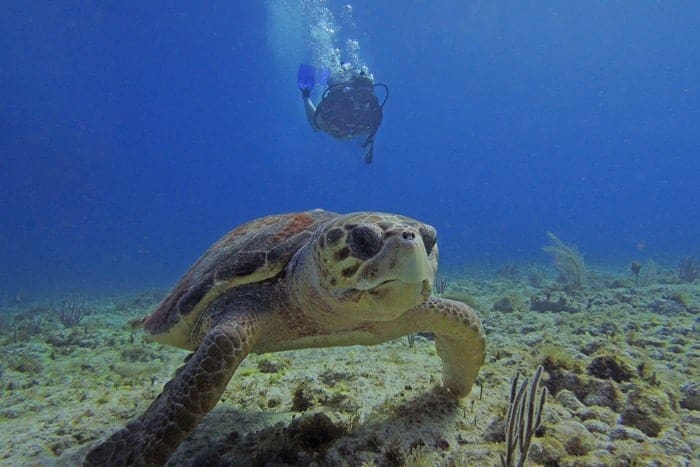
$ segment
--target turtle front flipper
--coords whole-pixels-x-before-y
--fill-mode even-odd
[[[182,441],[217,403],[236,369],[249,352],[254,342],[255,318],[223,318],[208,332],[195,352],[177,372],[174,378],[164,386],[163,391],[142,416],[114,434],[91,451],[86,457],[85,465],[163,465]]]
[[[462,302],[434,297],[430,297],[426,302],[409,310],[403,318],[411,329],[410,333],[430,331],[435,333],[437,352],[443,362],[444,382],[451,393],[459,397],[465,396],[469,394],[485,358],[485,336],[479,318],[471,308]]]

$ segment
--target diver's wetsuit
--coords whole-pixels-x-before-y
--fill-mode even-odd
[[[368,164],[372,162],[374,138],[383,118],[383,106],[388,97],[388,88],[382,84],[375,85],[367,76],[361,75],[348,82],[331,85],[324,92],[318,107],[314,107],[310,97],[310,93],[302,91],[309,121],[313,128],[324,131],[337,139],[348,139],[360,136],[367,135],[361,147],[369,147],[364,159]],[[387,94],[381,105],[374,91],[375,86],[384,87]]]

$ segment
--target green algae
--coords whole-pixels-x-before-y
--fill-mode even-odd
[[[291,422],[302,414],[324,413],[335,425],[348,427],[346,431],[319,444],[315,453],[311,443],[297,438],[287,445],[290,458],[380,466],[393,458],[433,465],[494,465],[503,443],[485,439],[486,427],[503,412],[510,378],[517,369],[530,373],[538,362],[548,362],[547,384],[570,390],[580,405],[575,410],[552,398],[546,407],[544,433],[534,441],[530,461],[585,465],[595,462],[610,464],[617,459],[674,464],[694,456],[691,441],[698,431],[688,420],[692,411],[679,403],[690,399],[680,389],[698,378],[696,317],[692,304],[698,298],[697,284],[634,287],[586,289],[581,296],[566,296],[573,312],[534,311],[531,307],[533,292],[544,296],[547,290],[532,290],[526,279],[475,281],[461,277],[457,282],[466,289],[472,306],[495,303],[499,298],[511,294],[521,300],[522,308],[511,313],[488,310],[480,312],[487,330],[488,352],[479,383],[483,387],[455,406],[440,394],[442,371],[431,340],[418,336],[412,349],[402,340],[377,346],[310,350],[255,356],[246,360],[229,384],[220,403],[173,457],[176,465],[211,442],[224,458],[242,461],[254,454],[247,446],[261,445],[264,431],[282,422],[280,432],[291,429]],[[185,352],[145,342],[137,334],[131,343],[124,326],[135,310],[115,318],[113,307],[98,311],[72,333],[51,325],[51,317],[42,317],[40,331],[15,342],[11,330],[0,331],[0,368],[0,418],[6,428],[0,436],[3,446],[14,446],[0,454],[0,460],[13,464],[35,464],[49,458],[53,463],[79,463],[81,451],[142,413],[182,363]],[[590,443],[561,422],[570,418],[584,425],[597,442],[615,446],[615,454],[590,449]],[[673,314],[658,314],[652,306],[657,300],[671,301],[674,291],[684,292],[691,303]],[[24,372],[8,359],[15,351],[34,356],[43,366]],[[304,380],[309,407],[294,404],[295,391]],[[627,426],[617,423],[624,413]]]

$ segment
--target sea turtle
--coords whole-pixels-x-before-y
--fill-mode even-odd
[[[342,215],[322,210],[268,216],[239,226],[214,244],[189,270],[159,307],[150,315],[137,321],[156,341],[194,351],[144,414],[94,448],[86,457],[85,465],[156,465],[165,463],[183,439],[216,404],[241,361],[249,354],[315,347],[378,344],[413,332],[428,331],[435,333],[437,352],[443,363],[444,380],[448,390],[458,398],[468,394],[484,360],[485,340],[480,322],[473,310],[463,303],[431,296],[438,256],[435,228],[401,215],[367,212]]]

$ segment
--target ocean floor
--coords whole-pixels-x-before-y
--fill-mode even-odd
[[[487,359],[471,395],[456,403],[441,388],[441,364],[429,335],[404,338],[377,346],[318,349],[249,356],[236,372],[221,401],[173,455],[170,465],[497,465],[505,447],[505,419],[513,375],[531,376],[539,365],[544,366],[543,383],[550,392],[527,459],[534,465],[700,465],[700,281],[682,282],[675,271],[658,268],[653,278],[641,276],[637,284],[630,273],[591,272],[583,290],[569,290],[555,280],[553,271],[509,264],[487,276],[447,275],[444,296],[466,302],[477,309],[487,333]],[[127,322],[152,310],[166,294],[149,290],[136,296],[91,298],[84,304],[92,311],[72,328],[58,321],[59,303],[16,303],[0,309],[0,465],[75,465],[92,446],[143,412],[187,356],[184,351],[149,342],[128,329]]]

